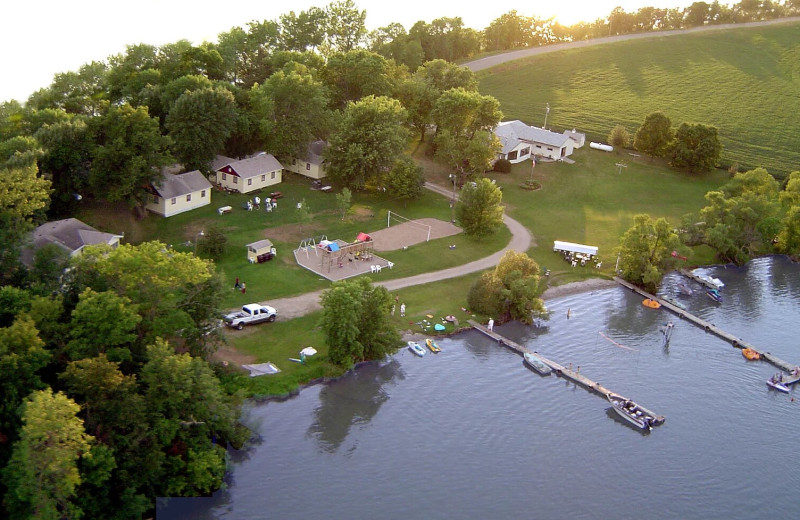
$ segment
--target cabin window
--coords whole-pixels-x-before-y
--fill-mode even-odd
[[[237,184],[238,182],[238,177],[235,176],[231,179],[233,180],[233,184]]]
[[[521,150],[520,149],[519,156],[521,157],[526,156],[530,154],[530,147],[526,147]]]
[[[549,151],[553,151],[553,148],[549,147],[546,149]]]
[[[172,198],[171,200],[171,204],[174,205],[176,204],[177,200],[176,198]]]
[[[310,171],[310,165],[311,167],[310,163],[306,163],[306,170],[309,171]]]
[[[538,144],[537,143],[536,148],[541,149],[542,147],[542,146]]]
[[[158,204],[159,202],[159,197],[158,195],[154,195],[153,197],[153,201],[152,201],[154,204]]]
[[[272,173],[271,171],[271,179],[275,179],[276,174],[277,173],[273,171]]]
[[[225,181],[227,176],[226,175],[225,173],[222,173],[222,180]]]
[[[252,179],[247,179],[247,185],[250,186],[252,185]]]
[[[186,197],[186,202],[191,202],[191,194],[187,194]]]
[[[266,176],[267,175],[263,174],[261,176],[261,182],[265,182],[266,178]]]
[[[509,161],[516,160],[518,155],[518,153],[517,151],[513,151],[508,154],[508,159]]]
[[[202,190],[201,193],[201,198],[205,198],[206,194],[206,190]]]

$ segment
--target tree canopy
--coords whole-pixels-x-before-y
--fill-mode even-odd
[[[456,217],[466,235],[478,237],[485,237],[495,232],[502,224],[503,213],[502,198],[502,191],[490,179],[482,178],[476,181],[465,184],[461,191],[456,207]]]
[[[675,139],[670,152],[671,157],[670,164],[677,168],[686,168],[690,173],[711,171],[717,164],[722,151],[722,145],[719,140],[717,129],[712,126],[682,123],[675,134]]]
[[[676,259],[671,253],[680,249],[681,245],[680,239],[668,222],[663,217],[653,221],[649,215],[645,214],[634,215],[634,225],[623,234],[618,250],[619,256],[619,268],[624,279],[642,287],[651,292],[655,292],[664,274],[673,267]]]
[[[671,127],[671,121],[666,115],[661,112],[655,112],[648,115],[645,119],[643,123],[636,132],[634,138],[634,148],[653,157],[662,157],[667,153],[668,147],[672,141],[673,137],[673,131]]]

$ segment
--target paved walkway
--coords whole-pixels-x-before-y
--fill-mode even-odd
[[[418,275],[375,283],[393,291],[403,288],[461,276],[467,274],[484,270],[496,266],[503,254],[509,250],[524,252],[531,248],[532,238],[530,233],[521,223],[504,214],[503,220],[512,234],[512,238],[505,248],[487,257],[455,267],[438,271],[425,273]],[[320,298],[322,290],[296,296],[270,300],[268,304],[278,309],[280,321],[296,318],[321,309]],[[426,182],[424,187],[449,198],[452,198],[452,191],[440,186]]]

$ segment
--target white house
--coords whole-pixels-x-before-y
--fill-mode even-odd
[[[289,165],[284,167],[286,170],[315,179],[320,179],[326,176],[326,171],[323,157],[322,156],[324,150],[328,147],[328,143],[323,140],[318,140],[310,143],[307,148],[305,157],[301,158],[293,158],[288,161]]]
[[[282,174],[283,166],[274,156],[263,152],[253,157],[232,162],[218,169],[216,173],[216,182],[224,188],[246,193],[282,182]]]
[[[212,185],[199,170],[189,172],[177,175],[167,173],[163,175],[161,182],[153,185],[149,188],[150,195],[145,206],[151,212],[167,217],[195,209],[210,204],[211,198]]]
[[[498,158],[506,159],[513,164],[521,162],[533,156],[538,156],[556,160],[567,157],[573,153],[574,149],[579,148],[585,143],[585,135],[574,130],[560,134],[540,128],[527,125],[518,120],[502,122],[493,131],[503,146]]]
[[[106,244],[114,248],[118,246],[123,236],[109,233],[101,232],[77,219],[73,218],[48,222],[39,226],[32,232],[31,243],[21,251],[21,261],[28,266],[33,265],[33,259],[36,251],[49,244],[55,245],[61,248],[71,256],[79,255],[85,246]]]

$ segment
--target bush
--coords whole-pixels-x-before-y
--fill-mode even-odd
[[[500,173],[511,173],[511,163],[506,159],[498,159],[493,166],[493,171]]]

